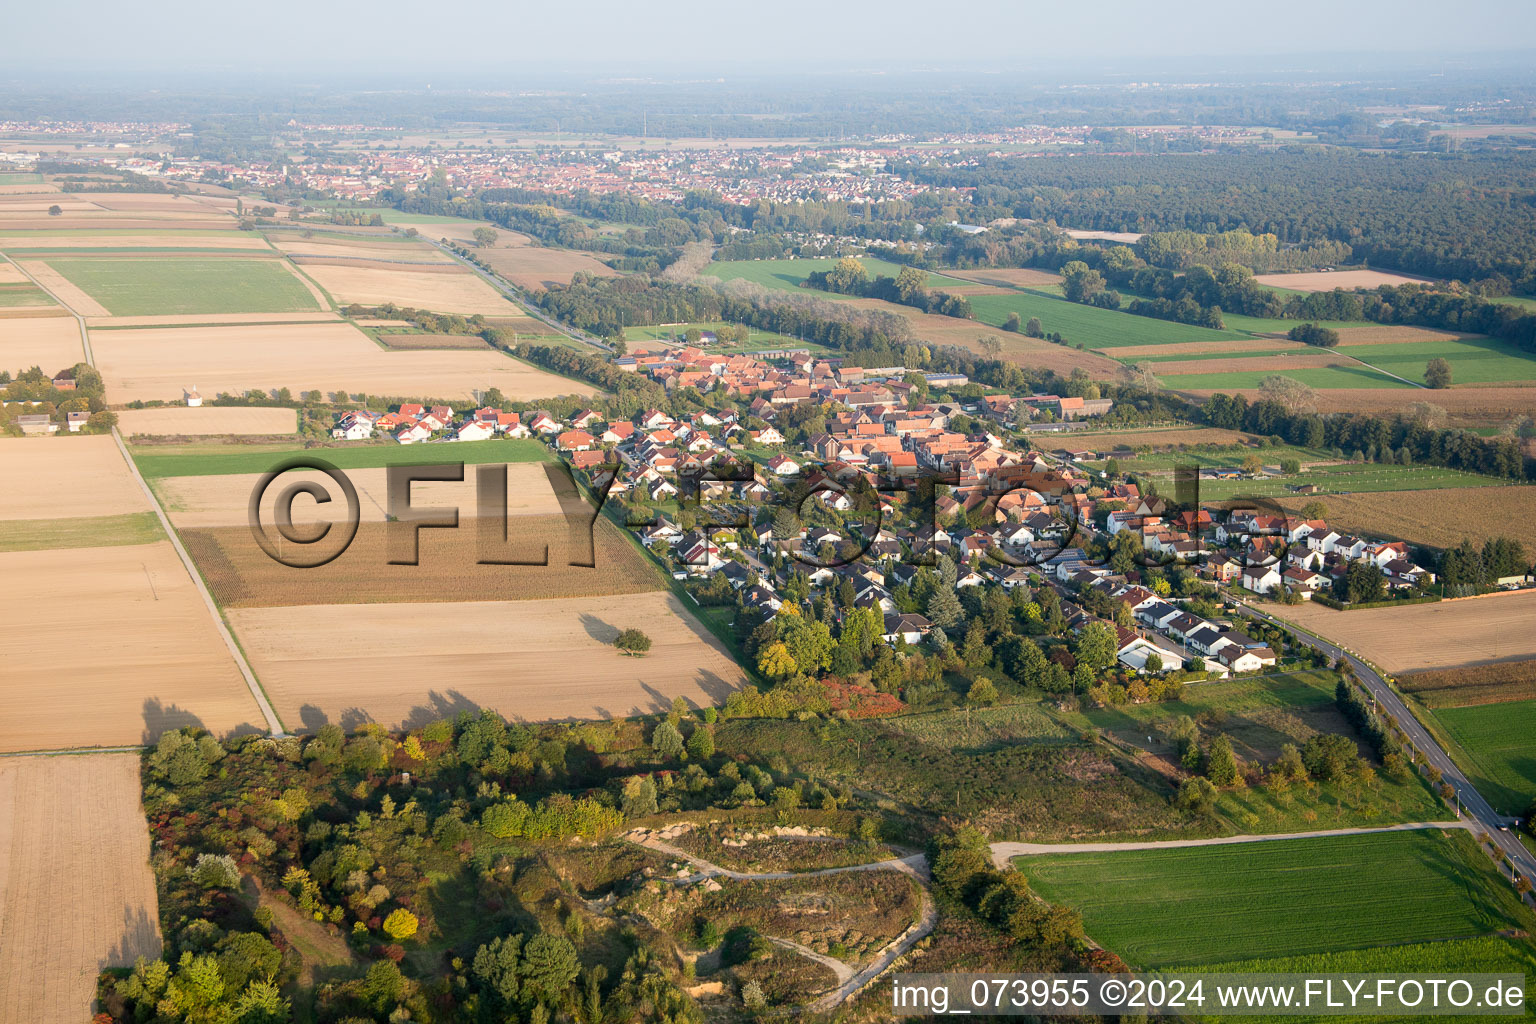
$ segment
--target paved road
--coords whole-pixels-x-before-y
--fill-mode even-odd
[[[1404,701],[1372,667],[1351,652],[1244,602],[1248,613],[1283,629],[1301,641],[1336,659],[1345,660],[1377,702],[1380,712],[1393,716],[1420,756],[1442,773],[1443,779],[1454,787],[1461,805],[1479,830],[1490,835],[1500,850],[1510,855],[1518,873],[1536,882],[1536,857],[1521,844],[1514,833],[1498,830],[1507,817],[1496,812],[1413,714]]]
[[[275,736],[285,735],[285,730],[226,624],[201,576],[181,542],[158,499],[145,480],[130,455],[118,429],[113,426],[112,435],[126,464],[157,516],[166,535],[203,600],[216,628],[242,675],[267,724],[270,733]],[[84,318],[23,268],[23,273],[64,308],[68,309],[77,322],[86,362],[94,367],[94,359]]]
[[[1362,827],[1289,833],[1225,836],[1199,839],[1113,843],[1073,843],[1037,844],[1018,842],[1002,842],[990,844],[993,863],[999,868],[1007,868],[1013,857],[1059,854],[1167,849],[1266,842],[1433,829],[1472,829],[1476,826],[1465,820],[1442,822],[1416,822],[1377,827]]]

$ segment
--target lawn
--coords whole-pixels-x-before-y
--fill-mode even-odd
[[[1454,384],[1501,384],[1506,382],[1536,380],[1536,358],[1507,343],[1493,339],[1469,338],[1410,343],[1346,346],[1335,351],[1410,380],[1422,381],[1428,360],[1442,356],[1450,363]]]
[[[308,312],[322,309],[309,289],[277,259],[124,258],[50,258],[47,264],[116,315]]]
[[[1365,366],[1336,366],[1272,370],[1238,371],[1227,373],[1211,373],[1179,374],[1174,372],[1177,364],[1171,362],[1159,366],[1156,374],[1165,387],[1178,390],[1220,390],[1257,389],[1264,378],[1276,374],[1291,378],[1316,389],[1392,388],[1414,390],[1413,385],[1398,380]]]
[[[1087,934],[1135,966],[1190,965],[1361,949],[1403,943],[1476,937],[1532,923],[1529,911],[1520,908],[1509,885],[1498,882],[1490,862],[1467,833],[1429,830],[1190,848],[1023,857],[1015,860],[1041,897],[1080,910]]]
[[[532,462],[550,459],[549,451],[540,442],[529,439],[492,439],[492,440],[435,444],[402,445],[391,443],[305,450],[287,446],[251,447],[196,446],[170,455],[159,449],[135,449],[133,457],[142,474],[148,479],[266,472],[284,460],[301,455],[320,459],[344,470],[382,467],[392,465],[430,465],[461,462],[466,464]]]
[[[1199,448],[1186,451],[1144,454],[1118,460],[1121,472],[1138,473],[1172,469],[1178,465],[1196,464],[1203,467],[1217,467],[1236,468],[1249,456],[1257,456],[1267,465],[1278,465],[1287,458],[1294,458],[1305,463],[1332,459],[1332,455],[1325,451],[1287,445],[1259,448],[1240,445]],[[1085,463],[1091,467],[1102,468],[1106,460]]]
[[[1457,761],[1477,788],[1497,810],[1509,814],[1523,814],[1536,798],[1536,730],[1536,701],[1527,700],[1456,708],[1443,708],[1431,712],[1454,741]]]
[[[1295,488],[1305,484],[1316,484],[1319,494],[1423,490],[1497,486],[1507,485],[1507,480],[1457,470],[1431,466],[1403,466],[1368,463],[1342,463],[1310,467],[1297,476],[1234,480],[1200,480],[1199,491],[1202,500],[1218,501],[1233,497],[1295,497]],[[1132,471],[1136,467],[1128,462],[1122,469]]]

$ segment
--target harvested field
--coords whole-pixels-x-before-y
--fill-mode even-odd
[[[0,250],[19,249],[43,249],[64,251],[78,249],[139,249],[162,250],[193,249],[268,250],[261,236],[239,231],[187,230],[168,229],[163,231],[106,231],[67,233],[40,231],[22,234],[12,233],[0,234]]]
[[[1029,268],[987,268],[971,270],[943,270],[942,275],[981,284],[1010,288],[1059,285],[1063,279],[1058,273]]]
[[[1477,338],[1481,335],[1466,335],[1420,327],[1392,325],[1374,325],[1370,326],[1337,328],[1341,348],[1356,345],[1369,345],[1399,343],[1418,343],[1440,341],[1452,341],[1467,337]]]
[[[1292,342],[1282,336],[1275,338],[1262,338],[1116,347],[1114,357],[1133,363],[1139,358],[1189,355],[1193,356],[1235,353],[1271,353],[1279,350],[1294,351],[1300,353],[1311,352],[1315,354],[1318,350],[1299,342]]]
[[[670,592],[620,597],[441,604],[334,605],[232,610],[229,617],[277,709],[292,728],[315,729],[328,720],[348,724],[361,719],[402,727],[453,715],[461,708],[490,707],[508,718],[532,720],[626,716],[665,709],[678,694],[699,706],[718,704],[747,680],[719,643],[686,614]],[[650,653],[638,659],[622,655],[608,645],[622,628],[641,625],[654,641]]]
[[[369,305],[379,305],[387,302],[439,312],[469,314],[509,314],[517,309],[481,278],[467,270],[444,268],[406,268],[383,265],[363,266],[340,266],[309,263],[304,270],[341,304],[358,303]]]
[[[36,364],[50,374],[84,361],[84,353],[77,322],[70,316],[58,317],[43,317],[7,318],[0,322],[0,368],[15,374]]]
[[[1109,450],[1121,446],[1134,447],[1232,446],[1249,442],[1253,437],[1240,431],[1209,427],[1194,427],[1162,430],[1153,429],[1105,432],[1076,432],[1033,435],[1033,441],[1038,447],[1049,448],[1067,445],[1071,447]]]
[[[106,435],[0,439],[0,479],[6,482],[0,489],[0,521],[108,515],[152,510],[145,496],[135,480],[113,438]]]
[[[589,535],[584,518],[544,514],[509,515],[507,544],[489,549],[486,556],[533,564],[480,564],[479,521],[462,518],[458,529],[424,529],[419,532],[418,565],[392,565],[387,524],[364,521],[346,552],[322,567],[296,570],[273,560],[260,549],[247,525],[182,529],[182,538],[217,601],[226,608],[323,604],[380,604],[460,601],[467,598],[515,603],[553,597],[594,597],[655,591],[664,585],[660,574],[607,519],[599,519]],[[268,535],[277,536],[272,520],[263,518]],[[295,518],[301,522],[315,523],[317,518],[304,519],[302,503]],[[571,566],[571,561],[595,563],[595,567]]]
[[[1338,529],[1444,549],[1456,546],[1466,537],[1480,548],[1489,537],[1513,536],[1524,544],[1528,553],[1536,551],[1536,485],[1468,489],[1456,488],[1334,495],[1325,497],[1328,523]],[[1311,498],[1280,498],[1280,505],[1294,513]]]
[[[565,394],[589,396],[596,392],[591,386],[549,373],[494,351],[438,352],[386,352],[349,323],[330,324],[197,327],[95,331],[91,342],[111,403],[124,403],[135,399],[179,401],[185,389],[195,385],[207,398],[222,392],[280,389],[365,392],[374,395],[445,399],[474,399],[475,393],[495,386],[513,400],[542,398]]]
[[[1454,669],[1411,673],[1397,677],[1397,685],[1404,693],[1414,696],[1428,708],[1437,709],[1536,700],[1536,660],[1497,663]]]
[[[238,326],[242,325],[263,326],[278,324],[340,323],[343,318],[337,313],[324,310],[309,312],[286,313],[232,314],[174,314],[122,317],[86,317],[87,327],[118,328],[192,326]]]
[[[252,729],[262,716],[192,581],[167,540],[143,545],[0,553],[0,577],[28,595],[8,609],[8,629],[0,633],[0,662],[6,666],[6,686],[0,690],[0,751],[136,744],[152,740],[167,729],[197,723],[220,735]]]
[[[205,406],[193,408],[183,406],[152,409],[123,410],[118,413],[120,432],[125,435],[269,435],[294,433],[297,429],[297,415],[294,409],[255,407],[223,407]]]
[[[200,529],[247,524],[248,500],[261,478],[261,473],[164,477],[153,483],[177,529]],[[528,462],[507,465],[507,509],[509,515],[560,516],[562,509],[545,470],[560,472],[552,463]],[[418,507],[459,507],[461,521],[475,517],[477,505],[476,468],[465,466],[463,482],[423,481],[411,485],[411,502]],[[387,468],[359,468],[344,471],[358,493],[361,521],[369,523],[385,523],[388,505]],[[344,504],[333,483],[328,488],[335,498],[330,505],[316,506],[307,498],[295,502],[293,513],[296,527],[319,521],[338,522],[344,513]],[[282,475],[282,486],[270,487],[262,521],[270,525],[273,521],[273,506],[282,487],[301,480],[327,483],[326,475],[319,471],[294,471]],[[439,445],[434,449],[445,463],[454,458],[452,445]],[[474,524],[466,522],[462,529],[473,532]]]
[[[0,262],[0,284],[27,284],[31,281],[14,265],[8,262]]]
[[[1384,285],[1398,286],[1402,284],[1427,282],[1433,279],[1369,269],[1358,269],[1326,272],[1284,273],[1256,275],[1255,280],[1262,285],[1304,292],[1332,291],[1337,288],[1349,290],[1359,288],[1374,288]]]
[[[1318,605],[1275,606],[1266,610],[1360,653],[1391,673],[1536,657],[1536,592],[1529,591],[1408,606],[1338,611]]]
[[[155,879],[149,865],[150,840],[140,801],[139,757],[131,752],[74,756],[25,757],[0,759],[0,1019],[31,1024],[77,1024],[91,1015],[99,971],[108,967],[131,967],[138,957],[158,958],[161,952]]]
[[[24,212],[9,214],[0,213],[0,234],[68,229],[77,231],[94,230],[131,231],[137,233],[153,232],[165,228],[175,228],[193,230],[228,230],[231,225],[229,218],[209,210],[195,211],[177,215],[128,211],[98,211],[77,212],[60,217]]]
[[[555,284],[568,285],[576,272],[581,271],[597,276],[614,276],[616,272],[587,253],[540,246],[523,246],[511,248],[496,248],[478,251],[477,255],[490,267],[517,286],[530,290],[541,290]]]
[[[81,289],[47,264],[36,260],[27,260],[18,264],[59,300],[76,313],[85,316],[110,316],[110,311]]]
[[[1179,360],[1152,364],[1159,376],[1177,374],[1215,374],[1233,372],[1261,371],[1279,373],[1302,369],[1336,366],[1357,366],[1354,360],[1337,355],[1317,353],[1298,353],[1294,355]]]
[[[377,261],[405,263],[417,263],[450,266],[455,265],[451,257],[426,244],[380,242],[368,244],[369,240],[307,239],[288,237],[273,238],[273,244],[282,251],[289,254],[298,262],[311,262],[317,260]]]
[[[381,333],[377,336],[380,343],[392,350],[401,351],[424,350],[461,350],[488,349],[492,347],[482,338],[476,335],[416,334],[407,333]]]

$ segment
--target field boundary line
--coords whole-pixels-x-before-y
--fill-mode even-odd
[[[137,753],[147,749],[144,745],[124,746],[60,748],[0,752],[0,758],[83,756],[98,754],[123,753]]]
[[[213,599],[203,579],[182,543],[158,498],[148,484],[129,453],[118,428],[114,425],[110,431],[129,470],[155,512],[166,535],[203,600],[219,633],[264,717],[270,733],[276,736],[286,735],[286,731]],[[66,307],[75,318],[81,337],[87,363],[94,368],[94,361],[84,317],[61,300],[26,270],[22,270],[32,281]]]

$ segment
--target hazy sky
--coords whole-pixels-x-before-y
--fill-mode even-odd
[[[1119,64],[1131,70],[1152,58],[1212,55],[1241,68],[1243,58],[1305,53],[1444,54],[1531,48],[1536,28],[1536,4],[1529,0],[1313,0],[1258,3],[1251,0],[889,0],[882,4],[794,0],[745,3],[728,0],[351,0],[269,0],[261,4],[223,5],[200,0],[74,0],[68,3],[18,2],[5,4],[0,42],[0,80],[36,70],[52,78],[90,74],[90,70],[312,72],[392,65],[403,71],[531,71],[552,66],[595,74],[648,67],[664,78],[699,70],[811,61],[840,70],[872,65],[954,65],[1024,70],[1047,63],[1053,69],[1078,62],[1097,71]]]

